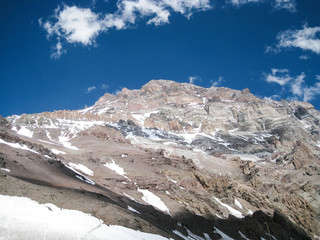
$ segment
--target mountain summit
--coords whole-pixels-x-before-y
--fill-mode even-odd
[[[320,234],[320,184],[320,113],[310,103],[266,100],[255,97],[248,88],[241,91],[218,87],[204,88],[192,84],[163,80],[152,80],[139,90],[124,89],[116,95],[106,93],[91,107],[74,111],[57,111],[0,118],[0,196],[23,196],[41,203],[51,203],[61,208],[78,210],[101,220],[98,226],[88,227],[83,234],[70,231],[58,239],[67,239],[71,236],[89,239],[126,239],[122,233],[106,226],[117,226],[139,234],[131,239],[290,239],[317,239]],[[21,236],[32,231],[31,227],[20,228],[16,226],[9,227],[0,226],[0,237]],[[106,228],[113,232],[113,238],[103,234]],[[4,219],[9,222],[16,217],[9,214]],[[61,231],[50,229],[49,236]],[[59,211],[50,205],[46,205],[53,211]],[[5,214],[0,209],[0,219]]]

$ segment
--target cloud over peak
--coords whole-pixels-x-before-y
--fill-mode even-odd
[[[282,86],[284,91],[287,90],[292,94],[291,99],[298,99],[307,102],[314,100],[316,97],[320,95],[320,76],[318,75],[316,76],[317,82],[312,86],[308,86],[305,81],[306,76],[304,72],[303,71],[300,75],[294,76],[290,76],[289,74],[289,70],[287,69],[271,69],[271,73],[267,75],[266,74],[264,75],[265,79],[265,81],[271,83],[271,82],[276,83]]]

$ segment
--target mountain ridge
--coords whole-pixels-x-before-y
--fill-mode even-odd
[[[54,187],[97,194],[112,200],[115,205],[110,205],[111,216],[116,216],[116,210],[122,212],[113,221],[105,211],[102,215],[95,206],[104,202],[100,199],[89,213],[104,221],[177,239],[219,239],[225,234],[234,239],[258,239],[273,236],[277,239],[317,239],[319,232],[320,201],[319,197],[320,149],[320,113],[310,103],[266,100],[255,97],[248,88],[241,91],[217,87],[205,88],[187,83],[179,83],[167,80],[152,80],[139,90],[124,89],[116,95],[106,93],[92,106],[81,110],[48,112],[0,118],[1,158],[1,177],[6,180],[0,184],[0,193],[31,195],[26,191],[9,189],[10,183],[14,186],[28,185],[30,190],[45,184]],[[62,202],[63,196],[55,193],[56,201],[61,206],[71,206]],[[128,215],[128,209],[134,209],[141,214]],[[33,193],[34,199],[41,200],[44,196]],[[88,209],[75,204],[79,210]],[[18,183],[14,178],[27,181]],[[269,231],[262,221],[270,225]]]

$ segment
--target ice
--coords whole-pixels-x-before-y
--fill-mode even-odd
[[[197,240],[205,240],[205,239],[193,233],[188,229],[186,228],[188,235],[189,238],[190,236],[190,240],[191,239],[194,240],[192,239]]]
[[[188,235],[188,236],[183,235],[182,233],[177,230],[173,230],[173,233],[185,240],[211,240],[210,236],[206,233],[204,233],[204,236],[205,238],[199,236],[193,233],[188,229],[186,228]]]
[[[142,200],[159,209],[162,211],[170,213],[169,209],[168,208],[160,198],[148,190],[139,189],[138,187],[138,191],[142,193],[143,195]]]
[[[8,172],[11,172],[10,169],[4,168],[0,168],[0,170]]]
[[[277,240],[277,238],[271,234],[267,233],[265,234],[270,237],[274,240]]]
[[[65,152],[55,149],[51,149],[51,151],[55,154],[67,154]]]
[[[127,206],[129,211],[136,213],[141,215],[141,213],[133,208],[129,206]]]
[[[240,230],[239,232],[240,236],[244,239],[247,240],[251,240],[245,236]]]
[[[114,162],[114,161],[113,159],[111,163],[105,163],[104,166],[105,166],[111,170],[116,172],[116,173],[125,177],[125,173],[126,174],[123,168],[122,168]]]
[[[13,148],[21,149],[23,150],[27,150],[34,153],[39,154],[41,154],[29,148],[25,145],[24,145],[17,143],[13,143],[7,142],[1,139],[0,138],[0,143],[5,144]]]
[[[241,203],[236,199],[235,200],[235,205],[241,209],[243,209],[243,207]]]
[[[233,240],[235,239],[231,238],[227,235],[218,229],[219,228],[214,227],[214,232],[216,232],[221,235],[222,239],[221,237],[220,240]]]
[[[204,233],[205,240],[212,240],[210,237],[207,233]]]
[[[227,208],[231,215],[232,215],[238,218],[242,218],[244,217],[241,212],[224,203],[223,203],[217,198],[213,197],[217,202],[226,208]]]
[[[81,164],[71,163],[71,161],[68,165],[71,167],[72,167],[88,175],[93,176],[93,171],[88,168],[85,166]]]
[[[37,202],[25,197],[17,197],[0,195],[0,206],[7,206],[0,209],[0,239],[20,240],[21,239],[27,240],[42,239],[77,239],[100,240],[128,239],[133,240],[153,239],[154,240],[169,240],[159,235],[141,232],[124,227],[115,225],[106,225],[100,220],[88,214],[75,210],[61,209],[52,204],[40,204]]]
[[[28,129],[24,126],[20,126],[22,127],[16,132],[20,135],[21,135],[31,138],[33,137],[33,132]]]

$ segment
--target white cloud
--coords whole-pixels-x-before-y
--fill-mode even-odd
[[[317,82],[312,86],[308,86],[305,81],[306,76],[303,72],[299,75],[293,77],[289,75],[289,71],[286,69],[271,69],[272,74],[265,75],[265,81],[269,82],[274,82],[282,86],[283,90],[288,90],[292,95],[287,98],[289,100],[300,100],[308,102],[311,101],[320,95],[320,75],[316,75]],[[276,100],[280,98],[278,94],[272,96],[264,99],[271,99]]]
[[[245,4],[251,3],[255,3],[262,2],[262,0],[230,0],[229,3],[231,3],[233,5],[239,6]]]
[[[189,76],[189,83],[194,84],[195,81],[201,81],[201,78],[198,76]]]
[[[291,12],[295,12],[296,10],[296,1],[294,0],[275,0],[274,3],[274,5],[275,9],[281,10],[279,9],[285,9]]]
[[[213,82],[212,81],[212,86],[216,86],[215,87],[219,85],[223,82],[224,82],[224,80],[222,76],[219,76],[218,80],[217,80]]]
[[[294,0],[255,0],[227,0],[228,3],[238,7],[242,5],[253,3],[262,3],[266,2],[267,3],[271,3],[272,5],[276,10],[285,9],[291,12],[295,12],[296,10],[296,1]]]
[[[80,8],[76,6],[71,6],[63,5],[62,8],[58,7],[55,11],[54,16],[50,19],[44,22],[40,18],[39,23],[46,31],[48,38],[55,36],[59,44],[59,48],[56,47],[52,56],[56,58],[60,57],[63,52],[62,49],[62,41],[68,43],[77,43],[86,46],[94,44],[97,36],[102,32],[104,32],[111,28],[114,28],[118,30],[127,28],[135,24],[139,19],[147,19],[147,24],[159,25],[169,23],[169,17],[172,12],[177,12],[189,18],[194,12],[207,10],[211,8],[210,4],[210,0],[117,0],[117,9],[114,13],[98,14],[95,13],[88,8]]]
[[[276,83],[282,86],[288,83],[291,79],[290,75],[289,77],[289,73],[288,69],[273,69],[275,68],[271,69],[271,74],[265,75],[265,81],[270,82],[268,83],[272,82]]]
[[[291,48],[293,47],[303,49],[301,50],[306,50],[311,51],[317,54],[320,54],[320,39],[318,34],[320,33],[320,27],[308,27],[305,25],[302,29],[298,30],[287,30],[278,34],[277,38],[278,42],[277,46],[276,46],[279,51],[283,48]]]
[[[88,94],[96,90],[96,87],[95,86],[91,86],[87,88],[87,94]]]

